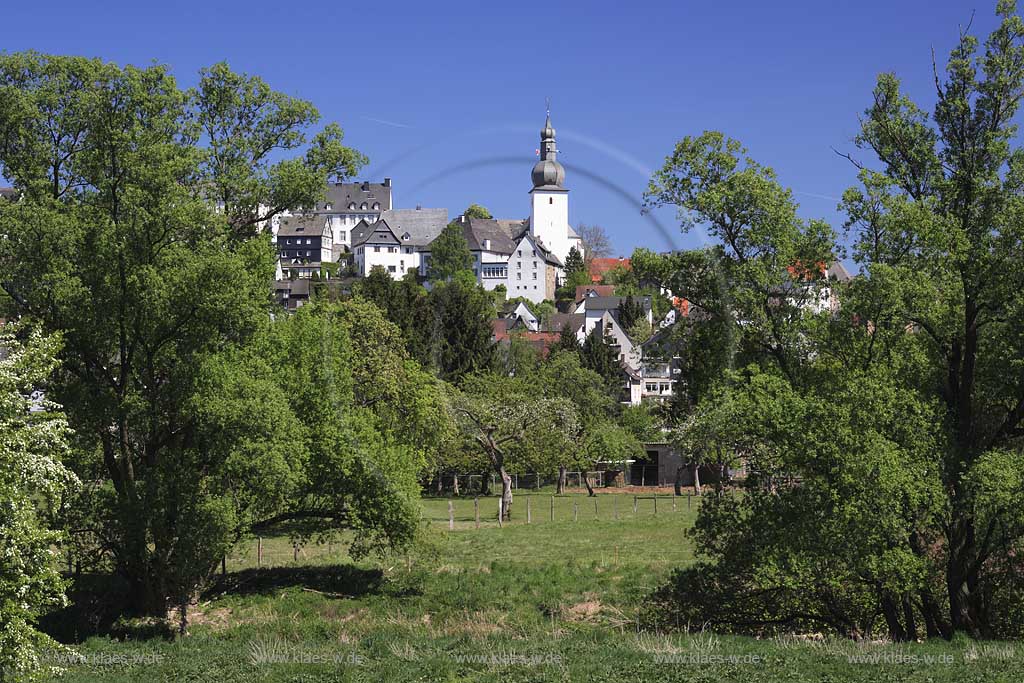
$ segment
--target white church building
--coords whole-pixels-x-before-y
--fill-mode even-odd
[[[531,175],[532,184],[530,217],[525,220],[484,219],[460,217],[466,239],[474,258],[474,271],[479,283],[489,291],[503,284],[509,298],[524,297],[535,302],[554,299],[556,286],[560,283],[566,258],[573,246],[583,255],[582,240],[568,223],[568,191],[564,186],[565,170],[557,160],[555,133],[549,114],[541,133],[540,158],[534,166]],[[421,259],[421,274],[426,276],[429,266],[429,253]]]

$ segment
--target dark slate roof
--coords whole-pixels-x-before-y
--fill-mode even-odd
[[[0,187],[0,199],[5,199],[13,201],[17,200],[18,196],[18,192],[14,188],[8,187]]]
[[[584,324],[585,320],[585,316],[581,314],[571,314],[558,313],[548,315],[541,326],[541,331],[550,332],[560,332],[566,325],[570,326],[570,329],[576,330]]]
[[[312,282],[308,279],[298,279],[294,280],[281,280],[275,281],[275,289],[279,292],[287,291],[292,296],[309,296],[310,282]]]
[[[513,238],[522,232],[522,221],[518,225],[518,229],[512,229],[515,225],[515,221],[502,221],[491,219],[470,218],[464,220],[463,225],[464,235],[471,251],[479,251],[484,250],[504,254],[510,254],[514,251],[516,243]],[[489,246],[485,250],[484,245],[485,240],[489,240]]]
[[[436,238],[448,223],[448,214],[447,209],[440,208],[395,209],[382,213],[380,219],[372,224],[362,221],[352,230],[351,241],[353,246],[365,243],[373,239],[372,243],[396,243],[409,246],[424,247]],[[386,232],[390,232],[394,237],[380,242],[376,241]]]
[[[594,296],[584,298],[584,303],[586,310],[613,310],[617,309],[626,301],[627,297],[611,296]],[[646,312],[651,310],[651,301],[649,296],[643,296],[639,297],[634,297],[634,301],[640,302]]]
[[[563,265],[558,257],[535,238],[531,236],[529,237],[544,258],[546,262],[560,267]],[[525,230],[524,233],[519,236],[520,239],[525,235]]]
[[[281,218],[278,230],[278,236],[294,236],[298,235],[319,237],[325,232],[326,224],[326,220],[323,216],[309,215],[300,215],[298,216],[286,216]]]
[[[322,213],[342,214],[349,213],[365,213],[369,211],[387,211],[392,209],[392,191],[390,178],[386,178],[384,183],[371,183],[367,181],[352,183],[335,183],[328,186],[325,201],[317,204],[315,208],[315,212]],[[372,208],[375,203],[379,203],[380,207],[376,210]],[[349,204],[356,204],[354,209],[349,208]],[[360,208],[365,201],[367,208]],[[327,208],[328,203],[332,208]]]

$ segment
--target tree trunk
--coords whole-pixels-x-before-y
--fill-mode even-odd
[[[491,472],[486,472],[481,475],[481,488],[480,495],[485,496],[489,496],[491,492]]]
[[[909,641],[918,641],[918,631],[913,603],[909,594],[905,594],[902,599],[902,603],[906,634]]]
[[[674,484],[674,493],[677,497],[682,495],[682,478],[685,467],[681,464],[677,469]]]
[[[458,476],[458,474],[453,474],[453,495],[457,498],[460,494]]]
[[[887,593],[882,595],[880,603],[889,633],[890,639],[895,642],[903,642],[907,640],[907,635],[900,621],[897,606],[891,595]]]
[[[436,495],[441,496],[443,492],[443,473],[439,470],[437,475],[436,488]]]
[[[702,491],[699,470],[699,466],[696,462],[691,464],[692,469],[695,492],[697,496],[702,496]]]
[[[588,492],[588,497],[592,497],[596,495],[595,494],[590,478],[585,475],[588,473],[582,473],[582,478]]]
[[[501,478],[502,484],[502,515],[503,521],[509,521],[510,517],[512,502],[512,478],[506,471],[503,466],[499,466],[498,473]]]
[[[559,465],[558,478],[557,477],[556,494],[560,495],[564,493],[566,484],[567,469],[564,465]]]

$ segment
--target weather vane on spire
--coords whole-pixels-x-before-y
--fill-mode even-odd
[[[549,117],[550,114],[550,97],[546,97],[546,112]]]

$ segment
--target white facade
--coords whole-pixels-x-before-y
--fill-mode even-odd
[[[619,359],[628,369],[636,371],[640,366],[642,359],[642,349],[633,343],[609,310],[604,310],[600,316],[587,316],[583,325],[577,334],[578,341],[582,344],[595,327],[599,327],[602,331],[603,335],[610,338],[619,348],[620,353]]]
[[[410,272],[417,272],[420,268],[420,254],[415,247],[380,241],[382,242],[368,242],[357,246],[354,250],[354,260],[357,274],[364,277],[368,276],[373,268],[379,266],[395,279],[400,279]]]
[[[568,219],[568,191],[535,189],[531,191],[531,207],[530,232],[564,264],[571,247],[575,245],[570,239],[570,229]]]

